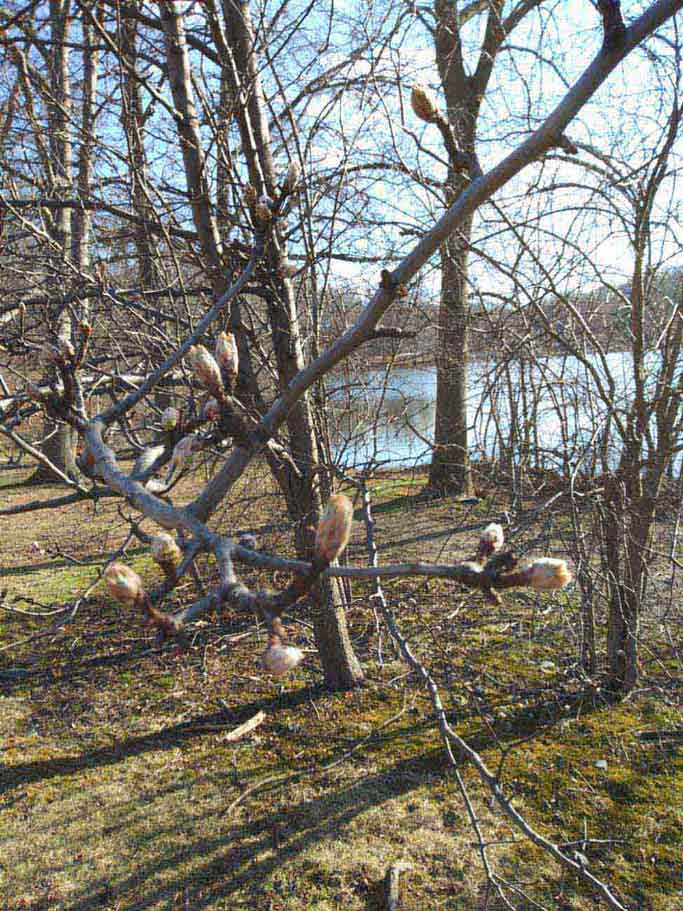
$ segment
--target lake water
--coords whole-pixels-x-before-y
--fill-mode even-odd
[[[630,375],[630,359],[626,353],[617,352],[606,355],[606,369],[594,355],[588,363],[595,369],[595,377],[587,366],[568,356],[547,356],[536,361],[533,365],[519,362],[502,366],[493,361],[478,361],[469,368],[468,420],[472,455],[496,458],[512,453],[513,461],[524,457],[524,453],[533,453],[533,464],[566,469],[581,465],[588,470],[598,442],[608,433],[615,413],[624,413],[633,384]],[[332,422],[335,439],[335,457],[343,468],[408,467],[430,462],[435,418],[436,370],[429,367],[398,367],[389,371],[382,368],[368,370],[357,376],[336,376],[331,390],[333,406]],[[612,404],[600,390],[600,384],[606,391],[608,375],[615,387]],[[620,447],[614,437],[610,461],[616,461]],[[649,364],[656,368],[660,357],[655,353]],[[654,384],[654,369],[648,383]]]

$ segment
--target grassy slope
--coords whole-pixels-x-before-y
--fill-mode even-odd
[[[330,695],[321,690],[309,626],[293,627],[293,639],[310,651],[302,668],[280,688],[260,674],[257,658],[265,639],[250,617],[228,616],[199,630],[193,651],[181,657],[154,651],[149,631],[96,590],[68,627],[0,654],[0,667],[29,671],[25,677],[0,682],[0,909],[269,909],[287,911],[379,908],[383,873],[391,862],[403,858],[413,865],[404,878],[404,909],[472,909],[482,905],[483,881],[456,783],[448,773],[424,695],[383,640],[384,667],[378,667],[374,620],[360,590],[350,617],[370,683],[358,693]],[[504,765],[504,778],[519,806],[553,839],[598,839],[584,850],[591,864],[634,908],[661,911],[680,909],[683,763],[679,748],[638,741],[633,732],[682,723],[674,689],[646,691],[616,709],[582,694],[572,669],[575,650],[572,596],[560,595],[552,611],[526,594],[510,595],[502,612],[443,584],[400,583],[388,588],[404,631],[437,672],[455,722],[495,765],[502,756],[498,744],[512,747]],[[0,587],[51,606],[75,599],[97,575],[97,550],[121,544],[115,505],[109,502],[95,514],[85,506],[0,520]],[[473,533],[453,531],[499,513],[501,504],[491,502],[465,515],[461,506],[412,501],[410,483],[382,481],[377,514],[380,542],[396,541],[381,558],[453,558],[466,552]],[[596,908],[591,898],[524,842],[512,843],[509,827],[477,799],[497,869],[509,880],[521,883],[548,908]],[[0,647],[46,629],[46,621],[0,615]],[[268,499],[255,507],[235,505],[229,517],[239,528],[255,528],[272,518]],[[225,733],[263,707],[268,719],[253,735],[233,745]],[[0,503],[32,499],[36,492],[4,487]],[[286,539],[271,525],[259,541],[270,549]],[[131,551],[131,563],[151,576],[150,562],[139,549]],[[363,560],[360,529],[350,559]],[[82,563],[49,554],[53,544]],[[481,797],[470,769],[465,776],[474,797]],[[33,541],[49,551],[44,557],[29,553]]]

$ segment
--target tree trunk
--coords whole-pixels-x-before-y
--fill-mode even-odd
[[[138,219],[134,229],[134,239],[137,261],[139,283],[143,290],[152,290],[157,287],[158,279],[154,253],[155,245],[149,226],[154,217],[148,182],[148,167],[144,139],[144,116],[140,86],[133,72],[138,67],[137,36],[137,21],[124,11],[121,23],[121,52],[126,65],[122,67],[122,98],[121,119],[128,146],[128,156],[131,164],[130,173],[131,188],[130,192],[133,211]]]
[[[463,221],[459,231],[449,237],[441,249],[441,283],[437,351],[437,386],[435,432],[435,447],[429,474],[429,486],[440,493],[468,496],[472,493],[467,412],[468,327],[469,318],[467,270],[472,228],[472,215]],[[435,5],[437,25],[434,35],[437,66],[447,106],[447,118],[452,138],[445,144],[450,163],[445,188],[445,205],[450,206],[470,184],[470,175],[462,173],[462,163],[457,160],[457,152],[468,154],[474,161],[477,119],[488,76],[478,75],[474,80],[468,75],[463,61],[458,12],[452,4],[440,3]],[[492,46],[485,51],[492,64],[496,49]],[[489,15],[489,24],[499,8],[493,3]]]
[[[639,609],[636,593],[627,590],[624,585],[615,585],[609,603],[608,640],[609,687],[614,694],[625,695],[633,689],[637,681],[638,673],[638,641]]]
[[[50,192],[57,198],[71,195],[73,153],[69,121],[73,105],[69,71],[71,11],[70,0],[50,0],[50,21],[53,46],[51,79],[54,101],[47,104],[50,157],[54,177]],[[75,460],[76,436],[71,427],[65,424],[45,421],[43,433],[49,437],[41,452],[64,474],[73,478],[79,476]],[[72,252],[72,209],[65,207],[57,210],[52,227],[52,233],[61,253],[62,260],[68,259]],[[27,483],[59,482],[60,478],[41,462]],[[71,323],[67,312],[55,313],[53,318],[58,324],[60,334],[70,335]],[[63,269],[63,262],[57,264],[54,273],[57,277]]]
[[[272,157],[269,129],[261,87],[255,50],[256,43],[248,3],[224,0],[222,7],[227,28],[223,31],[219,22],[215,3],[208,4],[217,45],[222,55],[224,91],[237,101],[237,119],[252,184],[258,191],[273,194],[276,181]],[[188,188],[192,201],[193,218],[208,270],[217,291],[225,280],[220,252],[220,234],[209,204],[209,188],[193,92],[184,28],[178,4],[166,0],[160,6],[160,14],[166,37],[166,50],[169,78],[175,105],[185,116],[178,124]],[[289,514],[296,524],[295,533],[298,556],[309,559],[312,553],[311,527],[316,524],[321,512],[316,441],[308,396],[303,396],[293,407],[287,419],[291,455],[297,470],[280,470],[275,475],[285,495]],[[283,391],[304,365],[297,310],[291,282],[280,275],[285,256],[285,242],[276,228],[268,243],[265,263],[269,274],[268,313],[280,387]],[[318,595],[315,625],[317,643],[326,681],[334,689],[347,689],[363,681],[362,671],[352,649],[345,618],[342,590],[337,581],[325,582]]]
[[[650,478],[641,477],[642,442],[638,437],[631,445],[630,452],[624,456],[615,478],[610,480],[609,498],[603,528],[609,585],[609,608],[607,641],[609,685],[614,694],[625,695],[635,687],[639,675],[638,662],[639,627],[646,581],[648,556],[650,552],[652,531],[656,513],[656,504],[666,463],[665,457]]]
[[[346,611],[348,604],[345,590],[339,578],[329,578],[324,580],[314,596],[314,608],[313,617],[315,637],[321,661],[326,686],[335,691],[352,689],[364,682],[364,674],[353,649],[348,630]]]
[[[44,435],[51,434],[41,448],[41,452],[57,468],[69,478],[76,479],[79,475],[79,471],[75,461],[77,434],[72,427],[61,422],[57,423],[45,421],[43,431]],[[62,479],[45,464],[40,463],[27,482],[28,484],[61,483]]]
[[[94,167],[93,156],[95,144],[95,127],[97,112],[96,101],[99,53],[92,36],[90,24],[84,20],[82,27],[84,49],[83,54],[83,76],[80,149],[79,147],[77,185],[79,198],[84,203],[89,201]],[[90,251],[92,220],[90,209],[85,206],[73,212],[72,260],[76,268],[83,274],[90,266]],[[87,298],[81,305],[84,318],[89,316],[89,306]]]
[[[460,232],[450,237],[442,250],[442,279],[438,329],[436,417],[434,438],[435,446],[429,474],[429,486],[440,493],[469,496],[473,491],[469,457],[469,442],[467,412],[468,326],[469,321],[467,276],[468,260],[468,248],[473,220],[467,219]]]

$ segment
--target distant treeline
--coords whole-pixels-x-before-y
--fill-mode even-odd
[[[611,289],[603,287],[566,297],[545,297],[538,305],[520,304],[511,298],[509,302],[480,307],[471,313],[469,321],[469,347],[472,355],[553,353],[566,350],[566,343],[550,341],[539,317],[540,309],[559,339],[590,348],[598,344],[608,351],[624,350],[630,346],[632,337],[631,314],[632,289],[630,284]],[[364,346],[363,355],[371,361],[385,361],[394,356],[401,362],[431,363],[435,361],[438,342],[439,311],[438,302],[416,299],[395,305],[383,327],[399,330],[406,335],[399,339],[390,336],[374,339]],[[635,293],[642,293],[648,303],[643,331],[645,348],[656,346],[663,321],[681,301],[683,290],[683,269],[677,268],[643,277],[642,289],[635,289]],[[325,335],[330,339],[355,320],[363,305],[354,293],[337,293],[328,308]]]

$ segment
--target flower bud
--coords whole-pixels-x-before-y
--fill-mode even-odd
[[[303,660],[304,656],[300,649],[293,646],[283,645],[278,637],[272,637],[268,647],[262,657],[262,663],[266,671],[275,677],[279,677],[283,676],[296,667]]]
[[[133,603],[139,600],[144,592],[142,582],[137,573],[125,564],[114,562],[108,566],[104,574],[104,578],[111,594],[115,599],[125,604]]]
[[[160,532],[152,537],[150,543],[151,554],[155,562],[161,566],[166,571],[167,568],[176,568],[181,561],[183,553],[171,535],[165,532]]]
[[[488,556],[500,550],[504,543],[504,534],[502,526],[496,523],[491,523],[483,530],[480,540],[479,549],[479,553],[484,556]]]
[[[178,442],[174,448],[172,458],[172,470],[176,471],[180,469],[191,460],[195,448],[196,438],[193,433],[184,437]]]
[[[293,159],[290,163],[283,182],[283,189],[285,192],[292,193],[298,184],[301,176],[301,168],[299,162]]]
[[[235,336],[231,333],[222,332],[217,336],[215,348],[215,357],[221,369],[233,380],[237,376],[239,365],[239,356]]]
[[[414,112],[418,118],[427,123],[433,123],[437,121],[439,114],[437,107],[431,95],[422,84],[414,84],[411,94],[411,105]]]
[[[199,380],[205,388],[217,395],[222,391],[223,385],[220,369],[214,357],[201,345],[191,346],[188,352],[188,359]]]
[[[504,534],[502,526],[496,523],[490,523],[484,530],[482,534],[482,539],[489,541],[492,545],[494,550],[498,550],[503,546],[504,540]]]
[[[210,398],[205,403],[201,412],[201,417],[203,420],[212,421],[216,420],[220,415],[220,408],[219,404],[215,398]]]
[[[565,560],[552,558],[542,558],[535,561],[524,571],[530,584],[535,589],[541,591],[558,589],[562,588],[570,582],[572,578]]]
[[[72,360],[75,356],[75,349],[72,343],[69,339],[60,337],[58,341],[58,348],[61,358],[65,360]]]
[[[171,431],[176,427],[179,421],[180,415],[179,410],[172,406],[168,406],[161,414],[161,424],[164,431]]]
[[[353,516],[353,506],[350,500],[344,495],[334,495],[330,499],[318,525],[314,549],[315,557],[329,563],[337,557],[347,545],[350,535]]]

